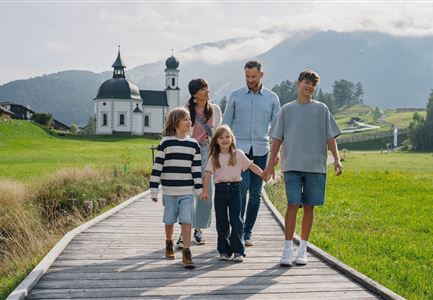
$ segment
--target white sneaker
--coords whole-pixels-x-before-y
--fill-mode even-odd
[[[281,256],[280,263],[281,265],[290,266],[292,265],[292,249],[286,249],[286,247],[283,251],[282,258]]]
[[[304,265],[308,264],[308,261],[307,252],[304,252],[303,255],[298,255],[295,260],[295,264],[300,265]]]
[[[219,257],[219,260],[222,261],[228,261],[230,260],[230,256],[228,254],[222,253],[221,253]]]
[[[251,238],[247,238],[249,239],[245,239],[245,246],[254,246],[255,244],[254,240]]]
[[[244,256],[243,255],[239,253],[235,253],[234,255],[233,262],[237,262],[238,263],[243,262],[244,258]]]

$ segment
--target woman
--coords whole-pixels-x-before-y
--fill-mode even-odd
[[[220,125],[222,120],[222,115],[219,106],[210,102],[210,92],[208,83],[203,79],[194,79],[189,82],[188,88],[191,96],[185,105],[191,116],[192,125],[189,136],[197,140],[201,148],[202,166],[202,174],[204,174],[204,169],[206,166],[208,158],[208,146],[213,134],[214,129]],[[210,227],[211,220],[212,200],[211,196],[206,202],[195,197],[194,206],[193,222],[194,232],[194,240],[197,244],[201,245],[206,242],[201,230]],[[178,248],[183,248],[182,236],[180,236],[176,244]],[[212,195],[212,181],[209,184],[209,195]]]

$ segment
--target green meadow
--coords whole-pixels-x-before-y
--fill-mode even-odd
[[[313,230],[310,241],[347,264],[408,299],[433,299],[433,206],[433,153],[404,153],[346,152],[344,156],[344,174],[337,178],[330,168],[327,179],[327,196],[325,205],[317,209]],[[284,217],[286,207],[286,202],[283,184],[279,183],[267,188],[269,196]],[[300,229],[301,210],[298,216],[297,233]]]
[[[151,169],[151,145],[158,145],[158,140],[139,137],[121,137],[103,136],[89,137],[77,135],[58,136],[47,133],[44,129],[26,121],[12,120],[7,122],[0,123],[0,178],[24,182],[35,179],[39,179],[65,168],[90,166],[97,169],[125,168],[131,170],[144,168]]]

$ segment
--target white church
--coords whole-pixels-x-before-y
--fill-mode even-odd
[[[165,71],[166,77],[166,87],[164,91],[144,90],[139,90],[136,84],[126,79],[124,70],[126,66],[122,60],[119,49],[118,55],[116,60],[112,66],[114,69],[112,79],[107,80],[99,87],[96,98],[93,99],[96,128],[96,134],[118,134],[141,135],[145,133],[156,133],[160,134],[162,132],[165,118],[169,111],[174,108],[179,106],[180,90],[178,86],[179,62],[173,55],[166,60],[166,67]]]

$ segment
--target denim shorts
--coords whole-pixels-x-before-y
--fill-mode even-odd
[[[324,204],[325,198],[326,174],[322,173],[299,172],[295,171],[284,172],[285,190],[286,190],[287,202],[289,205],[291,204],[313,206],[319,206]]]
[[[178,220],[179,224],[192,224],[193,207],[194,195],[164,195],[162,200],[164,207],[163,222],[166,224],[175,224]]]

